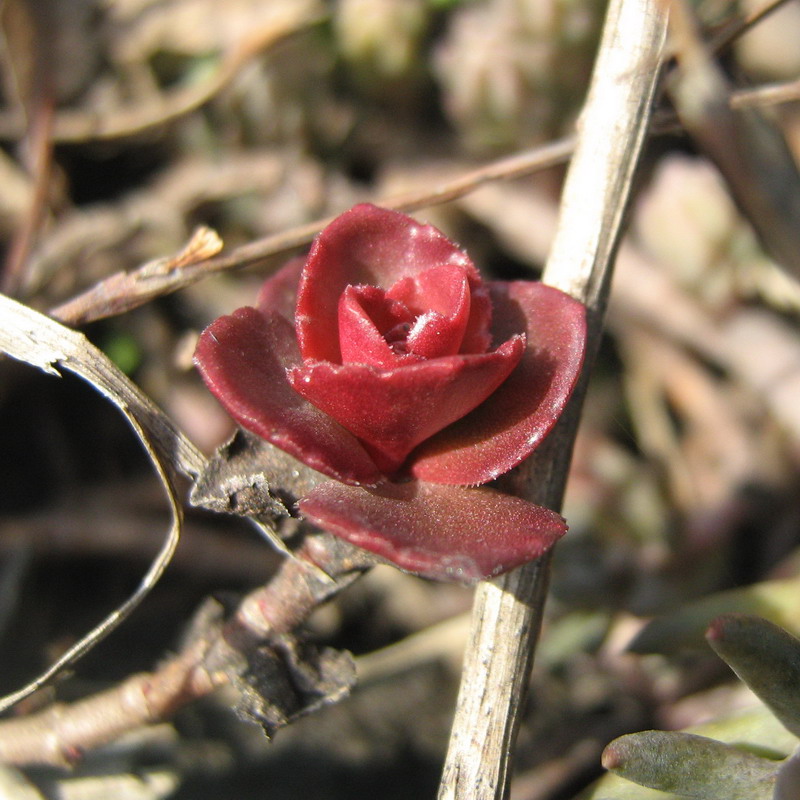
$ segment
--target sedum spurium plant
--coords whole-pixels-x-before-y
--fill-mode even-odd
[[[362,203],[335,219],[316,239],[307,258],[294,259],[264,283],[255,307],[245,307],[212,323],[202,334],[194,357],[205,382],[230,414],[243,426],[328,477],[299,501],[299,512],[316,525],[405,569],[431,578],[469,582],[496,575],[541,555],[567,530],[563,519],[551,510],[483,486],[520,463],[538,446],[562,413],[583,364],[586,330],[584,306],[560,291],[536,282],[484,282],[468,256],[438,230],[395,212]]]
[[[618,775],[647,789],[608,787],[602,780],[590,797],[597,800],[655,800],[659,798],[692,798],[698,800],[796,800],[800,795],[800,761],[796,749],[800,732],[800,641],[773,623],[754,615],[728,614],[713,621],[706,634],[707,641],[759,698],[790,735],[771,729],[758,713],[748,716],[743,726],[739,720],[728,731],[725,725],[718,725],[719,734],[726,735],[726,742],[689,732],[646,731],[621,737],[610,744],[603,754],[603,765]]]

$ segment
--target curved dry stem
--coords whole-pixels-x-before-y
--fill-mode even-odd
[[[5,710],[39,689],[65,668],[73,664],[126,619],[154,586],[171,559],[178,542],[182,525],[182,507],[175,488],[176,473],[178,469],[191,473],[198,471],[206,459],[141,392],[107,358],[81,335],[0,294],[0,351],[58,376],[58,365],[82,377],[118,406],[125,415],[147,452],[167,495],[172,521],[159,552],[133,594],[46,670],[26,686],[0,700],[0,711]]]

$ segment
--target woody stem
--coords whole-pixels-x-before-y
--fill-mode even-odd
[[[632,179],[647,130],[663,52],[667,22],[666,3],[655,0],[611,0],[587,100],[579,124],[577,145],[564,188],[558,228],[543,280],[587,304],[589,320],[588,367],[598,346],[612,266]],[[550,560],[549,555],[478,587],[474,603],[471,639],[467,648],[450,742],[439,793],[440,800],[487,800],[507,797],[512,755],[533,657],[539,634],[550,573]],[[551,508],[560,507],[588,374],[587,368],[565,415],[540,449],[508,478],[517,493]]]

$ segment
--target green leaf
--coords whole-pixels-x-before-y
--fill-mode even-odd
[[[778,626],[758,616],[735,614],[728,614],[715,619],[707,633],[708,642],[715,651],[771,710],[789,731],[800,737],[800,641]]]
[[[603,766],[621,776],[644,786],[696,800],[771,800],[780,763],[759,757],[714,740],[692,734],[677,732],[647,731],[621,737],[612,742],[603,753]]]
[[[736,745],[739,749],[759,754],[771,759],[784,759],[794,751],[798,744],[797,738],[788,732],[765,706],[759,704],[755,707],[692,727],[687,731]],[[594,784],[580,800],[680,800],[678,795],[640,786],[609,772]],[[785,769],[785,760],[779,771]]]
[[[757,614],[791,631],[800,633],[800,605],[797,601],[800,590],[800,579],[793,578],[788,580],[763,582],[746,587],[718,593],[681,607],[679,611],[655,619],[640,631],[629,646],[631,652],[672,654],[684,648],[704,648],[704,633],[712,620],[722,614],[731,613]]]

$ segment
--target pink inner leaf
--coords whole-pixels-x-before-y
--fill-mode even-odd
[[[328,360],[334,363],[342,363],[338,339],[330,333],[338,328],[338,300],[348,285],[374,286],[386,290],[402,279],[415,276],[422,270],[445,265],[455,265],[466,271],[470,278],[480,282],[480,276],[468,256],[439,231],[431,226],[420,224],[406,215],[367,204],[360,204],[336,218],[316,239],[310,251],[299,287],[296,317],[298,341],[304,359]]]
[[[409,351],[426,358],[432,358],[459,353],[470,316],[471,298],[470,284],[466,271],[459,266],[442,266],[427,270],[416,276],[403,279],[390,288],[386,295],[400,300],[418,316],[406,339]],[[473,352],[482,353],[486,349]]]
[[[405,348],[405,338],[413,323],[414,315],[400,302],[387,298],[384,291],[376,287],[358,286],[348,286],[341,296],[339,304],[339,335],[342,363],[357,363],[389,368],[410,361]],[[401,342],[404,348],[397,347]]]

